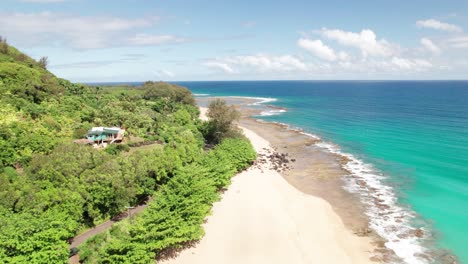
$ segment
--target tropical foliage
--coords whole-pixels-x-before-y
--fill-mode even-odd
[[[206,128],[219,123],[215,115],[210,122],[200,122],[198,109],[189,90],[179,86],[158,82],[148,82],[139,87],[96,87],[77,84],[56,77],[46,69],[48,61],[44,56],[38,63],[0,39],[0,162],[0,259],[2,263],[66,263],[69,251],[68,241],[79,232],[117,215],[129,205],[136,205],[150,200],[148,208],[132,222],[123,222],[107,232],[92,239],[83,247],[80,255],[83,261],[93,263],[149,263],[165,248],[176,247],[186,242],[198,239],[204,234],[201,225],[213,202],[219,198],[217,191],[227,185],[234,173],[248,166],[256,156],[248,140],[242,137],[230,138],[225,133],[219,145],[207,152],[202,149],[209,140]],[[138,148],[134,142],[111,146],[103,151],[72,143],[73,139],[81,138],[92,126],[117,126],[125,128],[130,138],[140,138],[146,145]]]
[[[111,230],[92,239],[82,246],[81,260],[91,263],[154,263],[154,258],[164,250],[179,247],[185,243],[198,240],[204,235],[202,224],[205,218],[209,213],[212,203],[219,199],[219,189],[227,186],[231,177],[239,170],[246,168],[255,159],[256,155],[250,143],[244,139],[239,138],[235,139],[227,139],[204,155],[200,161],[177,168],[171,179],[156,192],[147,208],[142,214],[137,216],[130,222],[124,222],[114,226]]]

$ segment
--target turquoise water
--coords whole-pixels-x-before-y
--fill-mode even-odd
[[[342,152],[348,153],[370,165],[375,173],[384,175],[383,183],[393,187],[391,191],[398,197],[397,203],[406,210],[403,214],[417,213],[418,217],[411,219],[411,226],[426,228],[436,240],[438,248],[448,249],[458,257],[461,263],[468,263],[468,87],[468,82],[459,81],[421,82],[411,81],[407,82],[391,81],[387,82],[355,81],[324,82],[318,81],[261,81],[257,82],[184,82],[180,84],[189,88],[196,94],[265,97],[278,99],[270,104],[287,108],[287,112],[276,115],[261,117],[266,120],[285,123],[302,129],[338,146]],[[406,262],[414,262],[409,258],[405,258]]]

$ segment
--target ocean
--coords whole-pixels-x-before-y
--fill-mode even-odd
[[[447,250],[457,256],[460,263],[468,263],[468,81],[229,81],[215,82],[177,82],[200,96],[235,96],[264,98],[264,105],[274,105],[276,109],[265,108],[259,119],[287,124],[323,139],[322,147],[328,151],[335,152],[348,157],[347,169],[355,176],[348,179],[346,187],[349,191],[361,193],[361,200],[367,204],[371,227],[380,235],[390,241],[388,245],[407,263],[425,263],[424,258],[414,257],[430,248],[442,251]],[[372,208],[374,199],[380,199],[385,206],[381,208]],[[415,230],[424,230],[417,237],[404,234]],[[356,179],[368,182],[365,188],[355,183]]]

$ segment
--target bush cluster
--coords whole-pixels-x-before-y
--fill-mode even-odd
[[[109,231],[90,240],[81,247],[80,259],[86,263],[154,263],[154,258],[164,250],[175,249],[187,243],[201,239],[204,234],[202,224],[209,212],[213,202],[219,199],[219,190],[227,186],[235,173],[249,166],[256,157],[256,155],[249,141],[244,138],[227,139],[204,155],[199,161],[177,168],[170,180],[157,191],[146,209],[142,214],[137,216],[130,222],[124,222],[117,225]]]

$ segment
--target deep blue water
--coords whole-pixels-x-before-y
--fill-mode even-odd
[[[277,98],[271,104],[282,107],[287,107],[288,111],[279,115],[261,117],[266,120],[286,123],[305,130],[339,146],[343,152],[350,153],[372,166],[387,177],[386,182],[393,187],[399,204],[408,207],[419,215],[414,225],[429,226],[433,235],[437,238],[437,245],[455,253],[462,263],[468,263],[468,101],[468,81],[462,81],[252,81],[234,82],[182,82],[176,83],[187,87],[196,94],[206,94],[220,96],[244,96]],[[416,222],[422,220],[423,224]]]

